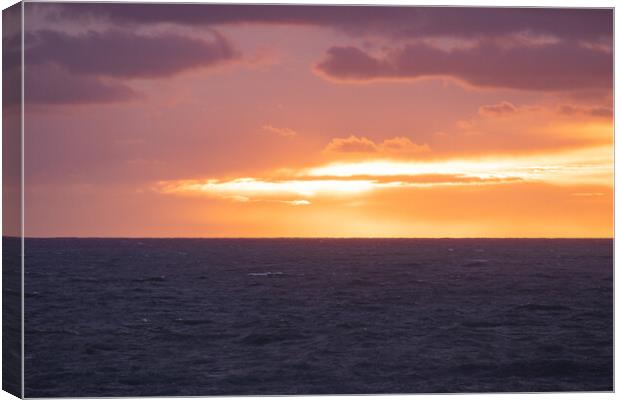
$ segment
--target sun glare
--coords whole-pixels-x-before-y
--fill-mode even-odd
[[[613,166],[608,146],[553,156],[526,156],[497,159],[490,158],[478,159],[460,159],[429,161],[397,161],[384,159],[354,162],[335,162],[305,169],[291,170],[275,179],[272,174],[266,174],[262,177],[245,177],[228,180],[215,179],[170,181],[160,182],[158,190],[165,193],[204,195],[241,202],[258,201],[269,201],[292,205],[311,205],[309,199],[318,198],[358,197],[372,191],[389,188],[497,184],[516,182],[544,182],[557,185],[584,184],[610,185]]]
[[[350,194],[358,194],[372,190],[374,181],[368,180],[296,180],[268,181],[251,178],[240,178],[229,181],[209,180],[204,183],[193,181],[174,183],[168,183],[164,185],[163,191],[170,193],[200,193],[221,195],[225,197],[240,196],[252,197],[259,196],[283,197],[290,196],[313,197],[320,195],[329,195],[334,196]]]

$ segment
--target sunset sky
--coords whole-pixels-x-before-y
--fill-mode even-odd
[[[232,237],[607,237],[613,236],[613,159],[612,10],[296,6],[26,3],[25,35],[25,236]]]

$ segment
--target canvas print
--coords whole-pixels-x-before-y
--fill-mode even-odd
[[[613,9],[600,8],[436,7],[392,6],[54,2],[21,2],[3,11],[3,389],[19,397],[81,397],[613,391]]]

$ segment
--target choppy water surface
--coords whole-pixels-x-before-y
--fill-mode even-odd
[[[612,389],[612,300],[613,248],[611,240],[347,240],[293,239],[269,240],[27,239],[26,244],[26,293],[25,370],[26,396],[83,396],[470,392],[493,391],[595,391]]]

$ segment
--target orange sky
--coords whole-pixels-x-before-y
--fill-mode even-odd
[[[131,8],[101,4],[88,6],[27,3],[25,29],[32,34],[26,55],[26,178],[26,236],[253,237],[604,237],[613,236],[613,142],[610,10],[469,9],[462,24],[462,9],[358,10],[313,8],[226,6],[215,8],[177,4],[171,10],[141,3]],[[490,25],[489,18],[506,23]]]

